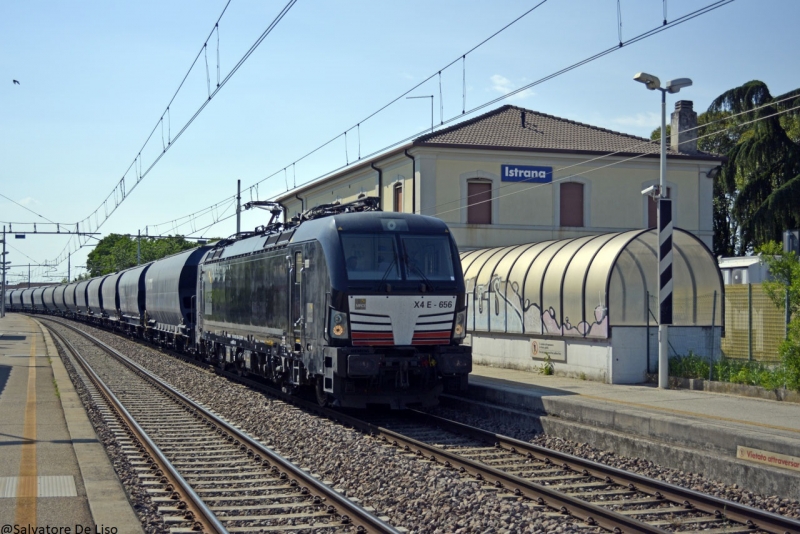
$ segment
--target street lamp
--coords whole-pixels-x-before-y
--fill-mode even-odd
[[[659,388],[667,388],[669,380],[668,367],[668,338],[667,325],[672,323],[672,233],[673,228],[671,200],[666,198],[666,93],[678,93],[683,88],[691,86],[693,81],[688,78],[680,78],[668,81],[665,88],[661,88],[661,83],[658,77],[641,72],[634,75],[634,80],[645,84],[649,90],[659,90],[661,94],[660,166],[659,187],[653,194],[654,198],[658,198],[657,220],[658,252],[658,272],[657,283],[659,307],[658,332],[659,336],[658,363],[658,382]],[[642,193],[649,194],[649,188]],[[671,133],[677,136],[678,132]]]

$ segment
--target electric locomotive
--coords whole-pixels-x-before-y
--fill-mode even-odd
[[[394,409],[434,405],[443,389],[465,389],[472,364],[471,347],[461,345],[466,333],[465,286],[456,244],[446,225],[439,219],[418,215],[378,211],[376,198],[366,198],[350,203],[318,206],[286,224],[272,223],[241,239],[224,241],[205,253],[198,270],[195,345],[200,356],[242,373],[266,377],[287,389],[312,388],[319,403],[358,408],[385,404]]]

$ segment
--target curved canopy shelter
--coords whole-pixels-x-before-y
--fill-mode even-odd
[[[658,312],[657,289],[657,232],[651,229],[597,235],[497,248],[472,250],[460,254],[466,282],[469,309],[468,328],[473,331],[601,338],[610,338],[610,327],[657,325]],[[677,326],[708,326],[724,324],[720,302],[724,302],[722,279],[715,259],[707,247],[692,234],[675,228],[673,236],[673,324]]]

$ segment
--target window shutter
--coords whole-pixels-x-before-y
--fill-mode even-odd
[[[393,208],[395,212],[403,212],[403,204],[402,185],[398,184],[394,186],[393,194],[394,200]]]
[[[492,220],[492,184],[487,182],[468,182],[468,195],[467,222],[471,224],[491,224]]]
[[[560,183],[560,226],[565,227],[584,227],[584,184],[573,182]]]

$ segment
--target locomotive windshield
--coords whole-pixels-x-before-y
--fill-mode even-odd
[[[349,280],[363,280],[396,281],[401,280],[454,281],[455,275],[450,241],[447,236],[437,235],[391,234],[341,234],[347,272]]]
[[[401,235],[401,240],[404,253],[404,259],[403,264],[406,270],[406,279],[412,280],[454,281],[453,261],[449,239],[445,236],[421,235]]]

